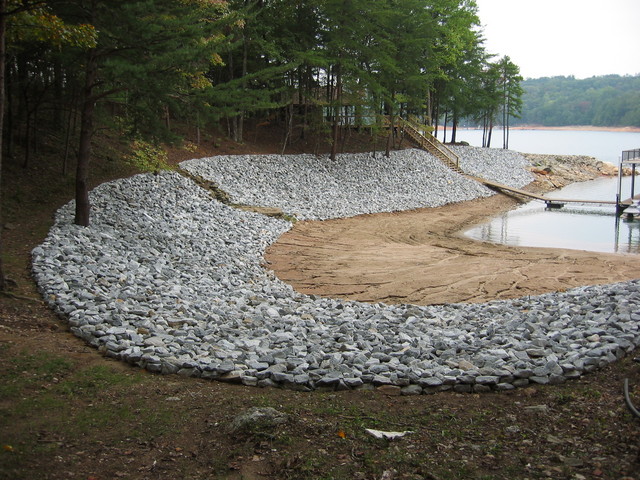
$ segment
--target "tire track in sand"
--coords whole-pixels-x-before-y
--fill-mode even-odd
[[[408,303],[423,305],[462,302],[483,302],[565,290],[577,286],[610,283],[640,278],[640,255],[607,254],[561,249],[510,247],[472,241],[460,236],[461,230],[490,216],[513,207],[516,201],[500,194],[489,198],[414,211],[365,215],[345,219],[299,222],[268,249],[264,259],[281,280],[293,285],[298,292],[367,302]]]

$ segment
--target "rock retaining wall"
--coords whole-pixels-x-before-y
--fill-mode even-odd
[[[368,304],[300,295],[261,266],[264,250],[292,225],[288,222],[228,207],[212,199],[202,188],[177,173],[140,175],[104,184],[91,192],[93,214],[90,228],[73,225],[73,202],[60,209],[46,241],[33,251],[33,274],[46,301],[70,324],[72,332],[107,355],[159,373],[172,373],[259,386],[280,386],[301,390],[385,387],[407,395],[442,391],[477,392],[508,389],[531,384],[561,383],[612,362],[640,345],[640,293],[637,282],[578,288],[567,292],[482,304],[428,306]],[[311,158],[246,157],[234,163],[228,158],[188,163],[190,171],[209,177],[212,162],[238,185],[221,181],[221,187],[246,202],[265,197],[302,216],[357,213],[350,201],[367,209],[396,209],[404,205],[421,206],[410,193],[427,190],[435,205],[489,193],[454,174],[444,174],[437,162],[420,153],[411,160],[356,160],[372,162],[364,177],[343,158],[339,166]],[[482,151],[476,161],[478,170],[507,171],[522,163],[519,155],[495,158],[503,163],[507,157],[516,162],[508,168],[496,163],[492,168]],[[475,160],[469,150],[464,160],[467,167]],[[263,186],[255,183],[259,176],[269,179]],[[268,185],[279,180],[284,186]]]

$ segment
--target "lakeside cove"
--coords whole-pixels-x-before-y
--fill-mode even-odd
[[[423,227],[405,216],[425,214],[440,216],[440,225],[452,226],[446,209],[477,207],[494,210],[503,199],[477,183],[454,172],[426,152],[411,149],[393,152],[390,159],[363,154],[341,155],[336,163],[324,157],[267,155],[211,157],[181,163],[181,167],[218,185],[237,203],[275,207],[306,221],[291,223],[231,208],[211,200],[206,192],[178,174],[142,175],[102,185],[91,194],[97,211],[91,229],[80,230],[71,224],[71,205],[62,208],[46,241],[34,250],[33,271],[42,292],[56,311],[68,318],[73,332],[107,355],[156,372],[179,374],[258,386],[280,386],[298,390],[393,387],[407,395],[452,390],[459,392],[506,390],[533,384],[561,383],[612,362],[639,345],[640,294],[636,280],[640,257],[625,258],[562,251],[506,249],[463,240],[430,221]],[[534,177],[525,157],[515,152],[454,146],[463,170],[519,187],[530,185]],[[306,236],[331,263],[329,287],[347,287],[349,291],[301,293],[304,289],[285,278],[276,261],[278,246],[290,249],[279,257],[301,263],[291,269],[306,279],[321,278],[302,266],[309,263],[298,236],[308,228],[323,230]],[[396,287],[378,276],[385,271],[415,292],[435,292],[429,306],[395,290],[356,301],[336,297],[357,298],[353,283],[341,279],[339,267],[357,273],[347,260],[365,258],[371,270],[360,270],[360,285]],[[402,258],[396,249],[403,246],[415,263],[429,249],[438,250],[439,260],[418,265],[416,272],[380,266],[377,262]],[[351,253],[343,254],[344,236],[335,237],[326,229],[354,222],[357,237]],[[476,289],[464,300],[450,300],[445,293],[459,284]],[[368,219],[383,236],[369,248],[363,243]],[[522,267],[521,273],[494,261],[508,258],[510,250]],[[495,270],[482,279],[469,276],[493,263]],[[465,280],[457,282],[442,276],[443,272],[458,273]],[[551,270],[557,272],[556,283],[545,283]],[[265,260],[275,274],[263,269],[265,249],[270,248]],[[526,290],[528,277],[538,285]]]
[[[537,385],[480,395],[456,393],[452,389],[428,396],[403,394],[401,387],[391,385],[343,390],[333,384],[307,393],[285,388],[250,388],[227,381],[214,382],[177,375],[157,375],[103,355],[88,343],[72,334],[66,316],[60,318],[41,302],[32,302],[6,297],[0,304],[0,351],[7,371],[0,382],[7,392],[3,433],[5,444],[14,448],[0,462],[12,478],[34,478],[44,473],[59,480],[71,476],[107,475],[146,479],[158,459],[154,474],[177,478],[189,472],[201,477],[213,474],[222,478],[320,478],[379,478],[383,467],[397,470],[400,477],[462,478],[488,476],[507,479],[535,476],[557,479],[603,471],[602,479],[617,479],[637,472],[638,431],[620,396],[623,379],[629,378],[631,398],[638,398],[639,371],[631,355],[560,385]],[[8,219],[14,226],[5,230],[5,244],[14,257],[24,259],[10,273],[19,284],[13,292],[32,297],[38,296],[29,273],[29,250],[41,243],[50,227],[56,205],[63,205],[72,196],[72,192],[42,203],[21,205],[22,216]],[[229,425],[238,414],[254,407],[271,406],[289,415],[289,421],[269,430],[269,447],[263,449],[262,433],[229,434]],[[197,151],[197,155],[280,153],[281,146],[223,145]],[[414,433],[391,445],[372,441],[362,430],[362,424],[383,430],[411,429]],[[174,162],[195,156],[185,150],[171,157]],[[50,168],[50,178],[57,173],[55,160],[42,165]],[[28,192],[33,178],[16,183]],[[101,183],[115,177],[97,176]],[[481,215],[499,211],[488,207]],[[340,428],[346,439],[333,434]],[[449,451],[460,452],[456,456],[441,454]]]

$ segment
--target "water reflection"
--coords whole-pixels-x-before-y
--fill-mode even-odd
[[[615,251],[621,253],[640,253],[640,222],[637,218],[632,221],[625,220],[619,217],[616,223],[616,235],[615,244],[616,248]],[[626,228],[620,228],[620,223],[626,224]],[[621,238],[621,233],[626,233],[625,238]]]
[[[534,201],[494,218],[487,223],[479,225],[465,232],[466,236],[476,240],[515,246],[562,248],[612,253],[640,253],[640,219],[628,221],[616,215],[614,205],[592,205],[568,204],[560,209],[548,209],[542,202]],[[574,185],[553,193],[555,198],[570,198],[608,200],[615,199],[616,179],[601,179]]]

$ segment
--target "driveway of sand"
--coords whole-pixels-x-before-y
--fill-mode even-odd
[[[368,302],[407,303],[423,305],[462,302],[483,302],[565,290],[576,286],[609,283],[640,278],[640,255],[607,254],[561,249],[510,247],[473,241],[462,237],[460,231],[497,213],[515,207],[515,199],[499,194],[492,197],[463,203],[404,212],[375,214],[335,220],[299,222],[268,249],[265,257],[268,268],[273,269],[280,279],[292,285],[298,292]]]

